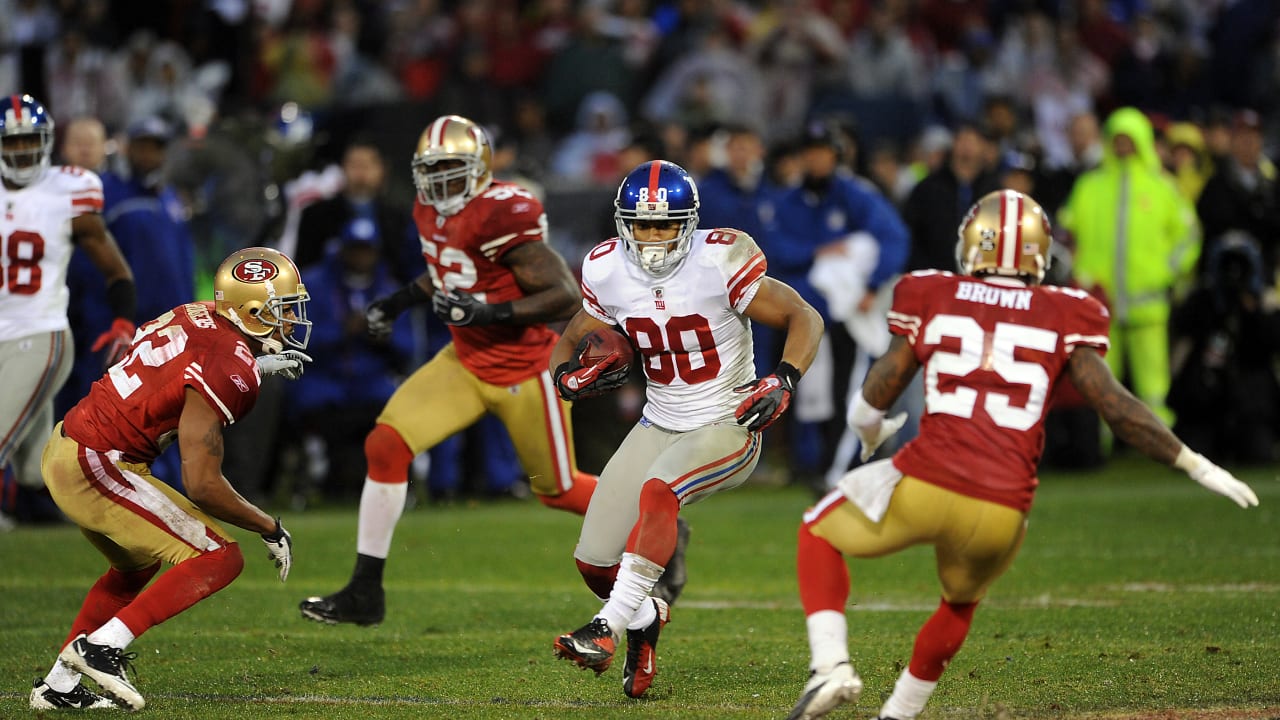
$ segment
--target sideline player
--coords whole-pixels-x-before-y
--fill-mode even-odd
[[[54,421],[53,399],[69,375],[74,357],[67,313],[66,271],[75,245],[79,245],[106,280],[109,308],[116,320],[92,345],[93,351],[107,349],[107,366],[117,361],[135,332],[132,320],[136,307],[136,290],[131,270],[103,223],[103,186],[95,172],[74,166],[51,165],[55,122],[40,103],[29,95],[13,95],[0,102],[0,173],[2,177],[0,227],[0,372],[6,387],[0,395],[0,474],[12,460],[17,481],[26,488],[41,488],[40,451]]]
[[[492,412],[506,425],[534,495],[547,507],[584,514],[598,478],[575,468],[569,406],[557,397],[547,362],[558,336],[545,323],[570,317],[581,298],[572,274],[561,256],[546,241],[547,223],[541,202],[523,186],[493,179],[493,144],[484,128],[460,115],[439,116],[422,133],[411,165],[418,198],[413,209],[428,272],[390,296],[374,302],[368,310],[368,328],[375,334],[388,333],[395,318],[413,306],[430,302],[435,313],[449,326],[453,341],[407,379],[388,402],[365,441],[368,472],[360,500],[355,566],[349,584],[332,595],[304,599],[299,606],[303,617],[327,623],[377,624],[385,617],[383,573],[395,528],[405,504],[411,459]]]
[[[695,183],[684,169],[668,161],[651,161],[632,170],[621,183],[614,203],[618,237],[597,245],[582,263],[583,304],[552,352],[557,388],[566,400],[592,396],[617,388],[626,378],[600,364],[582,368],[579,343],[590,331],[618,326],[638,349],[647,381],[647,400],[642,416],[605,467],[585,517],[574,557],[584,581],[605,604],[590,623],[555,640],[555,654],[599,673],[607,670],[625,629],[628,647],[623,673],[624,694],[640,698],[654,681],[657,636],[670,617],[666,601],[650,595],[676,550],[679,508],[743,484],[760,458],[761,432],[785,412],[797,382],[813,360],[824,329],[821,316],[790,287],[765,276],[767,261],[751,237],[736,229],[697,230],[699,203]],[[786,332],[782,360],[773,375],[755,378],[750,320]]]
[[[284,583],[291,567],[291,539],[280,522],[241,497],[221,472],[223,429],[252,410],[263,374],[279,373],[294,379],[301,374],[310,327],[304,310],[309,297],[292,261],[273,249],[249,248],[232,253],[221,265],[214,278],[215,301],[181,305],[140,327],[134,343],[53,430],[44,449],[41,469],[53,500],[111,565],[90,589],[64,643],[58,662],[31,690],[30,707],[39,710],[110,707],[110,702],[81,685],[81,674],[89,676],[119,706],[136,711],[146,705],[128,676],[135,653],[124,651],[141,634],[227,586],[239,575],[245,563],[237,541],[215,522],[215,518],[260,534]],[[151,474],[150,463],[175,439],[181,448],[185,497]],[[163,561],[173,566],[148,587]]]
[[[822,717],[840,704],[855,702],[863,685],[850,663],[845,613],[850,580],[844,556],[880,557],[920,543],[934,546],[943,600],[917,635],[911,659],[879,713],[881,720],[912,720],[922,711],[944,670],[966,638],[976,607],[990,586],[1010,566],[1022,542],[1037,480],[1036,467],[1044,445],[1044,414],[1054,385],[1067,376],[1122,440],[1158,462],[1175,466],[1205,487],[1247,508],[1259,502],[1252,489],[1181,443],[1154,414],[1116,381],[1103,358],[1108,346],[1109,313],[1097,300],[1076,289],[1040,285],[1051,254],[1049,221],[1035,200],[1009,189],[989,193],[972,206],[960,227],[956,253],[960,274],[935,271],[914,272],[898,283],[888,321],[894,338],[888,351],[872,367],[848,419],[863,441],[863,460],[903,425],[905,413],[885,420],[883,409],[891,406],[922,366],[925,374],[925,410],[918,437],[889,459],[865,465],[844,476],[839,486],[806,512],[799,531],[797,569],[811,652],[811,677],[789,718],[796,720]]]

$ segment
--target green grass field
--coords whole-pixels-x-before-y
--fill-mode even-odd
[[[690,581],[659,646],[660,676],[645,700],[631,701],[621,694],[621,661],[599,678],[552,657],[552,638],[588,621],[596,607],[570,559],[579,519],[531,501],[413,509],[400,521],[387,571],[388,617],[379,627],[323,626],[302,620],[295,606],[303,596],[330,592],[344,584],[354,559],[355,508],[285,515],[295,541],[295,566],[286,586],[280,586],[257,538],[242,532],[247,568],[232,586],[137,640],[136,682],[149,703],[143,714],[163,718],[781,718],[789,711],[807,676],[808,650],[793,572],[795,530],[810,496],[802,489],[747,486],[686,510],[695,534],[689,551]],[[1263,502],[1246,512],[1176,473],[1139,459],[1121,458],[1102,473],[1045,476],[1022,553],[979,610],[969,640],[948,671],[923,718],[1280,718],[1280,481],[1273,470],[1243,473]],[[73,527],[24,527],[0,536],[0,619],[4,640],[0,664],[0,717],[31,717],[26,703],[32,679],[44,674],[102,561]],[[914,633],[938,602],[930,552],[917,549],[890,558],[853,562],[850,631],[854,663],[868,686],[857,707],[832,714],[836,718],[872,718],[910,653]]]

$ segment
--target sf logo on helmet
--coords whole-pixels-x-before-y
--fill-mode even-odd
[[[279,273],[277,266],[268,260],[258,259],[253,259],[240,262],[232,269],[232,274],[237,280],[248,283],[260,283],[268,281],[276,277]]]

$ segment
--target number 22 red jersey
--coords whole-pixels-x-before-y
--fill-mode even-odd
[[[547,223],[542,204],[531,192],[513,183],[496,181],[453,216],[441,215],[431,206],[415,202],[414,218],[432,282],[435,287],[464,291],[488,304],[513,301],[525,296],[511,270],[500,262],[507,252],[526,243],[545,242]],[[450,331],[461,363],[482,381],[499,386],[515,385],[545,370],[558,335],[543,324],[526,325],[494,324],[486,326],[451,326]]]
[[[902,278],[895,289],[893,305],[889,313],[890,332],[907,338],[924,369],[925,413],[921,419],[919,435],[894,456],[894,465],[902,472],[962,494],[1027,511],[1037,485],[1036,469],[1044,447],[1044,419],[1053,387],[1061,378],[1072,351],[1081,344],[1107,351],[1110,318],[1104,306],[1082,290],[1051,286],[1025,286],[1015,281],[958,276],[947,272],[921,271]]]
[[[88,447],[102,452],[119,451],[125,461],[149,463],[174,439],[189,386],[202,396],[220,417],[225,427],[249,412],[257,400],[261,379],[254,355],[238,330],[227,320],[214,313],[212,303],[184,304],[140,327],[128,354],[91,387],[89,394],[67,413],[63,426],[67,436]]]

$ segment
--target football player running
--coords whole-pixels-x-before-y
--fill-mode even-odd
[[[124,651],[138,636],[230,584],[245,565],[238,543],[214,519],[260,534],[283,583],[292,565],[291,538],[279,521],[241,497],[222,474],[223,428],[248,414],[257,399],[262,375],[276,374],[295,379],[302,371],[311,324],[306,319],[307,292],[292,261],[274,249],[246,248],[226,258],[214,276],[215,301],[181,305],[142,326],[126,352],[54,428],[43,451],[42,472],[53,500],[111,565],[89,591],[51,671],[36,683],[29,698],[32,709],[95,708],[117,706],[140,710],[146,703],[128,676],[136,653]],[[185,497],[151,474],[150,463],[175,439],[181,451]],[[99,684],[105,699],[81,685],[82,673]],[[173,566],[148,587],[163,561]]]
[[[850,664],[845,613],[850,578],[843,555],[877,558],[917,544],[933,545],[943,599],[917,634],[911,658],[879,713],[880,720],[911,720],[921,712],[945,669],[965,640],[976,608],[992,583],[1010,566],[1022,542],[1037,480],[1036,469],[1044,444],[1044,416],[1055,384],[1068,377],[1121,440],[1157,461],[1181,469],[1200,484],[1246,508],[1259,503],[1252,489],[1180,442],[1154,414],[1115,379],[1103,358],[1108,348],[1109,315],[1103,305],[1081,290],[1040,285],[1050,257],[1050,225],[1040,206],[1029,197],[1008,189],[989,193],[972,206],[959,228],[957,259],[960,274],[920,270],[898,283],[888,320],[893,339],[888,352],[874,363],[848,417],[862,441],[864,461],[904,424],[905,414],[885,419],[885,414],[922,366],[925,374],[925,408],[918,436],[890,458],[856,468],[803,516],[798,539],[797,573],[811,651],[811,676],[789,718],[796,720],[823,717],[835,707],[857,700],[863,684]]]
[[[625,379],[606,360],[583,368],[579,342],[591,331],[616,326],[632,340],[647,379],[647,401],[641,418],[606,465],[586,513],[574,556],[584,581],[604,605],[588,624],[554,640],[555,654],[600,674],[609,667],[624,632],[628,641],[622,688],[628,697],[641,697],[654,681],[657,637],[670,616],[667,602],[651,593],[677,547],[679,508],[743,484],[760,458],[761,432],[784,413],[797,383],[814,358],[823,330],[821,316],[790,287],[766,276],[767,261],[751,237],[735,229],[698,230],[698,189],[685,169],[664,160],[638,165],[621,183],[614,203],[618,236],[596,246],[582,262],[582,308],[571,320],[551,355],[558,390],[567,400],[588,397],[617,388]],[[755,378],[750,321],[763,323],[787,333],[781,361],[773,375]]]
[[[5,379],[5,391],[0,394],[0,470],[13,461],[17,481],[25,487],[41,488],[40,451],[54,421],[53,399],[69,376],[73,360],[72,339],[67,314],[69,292],[64,282],[74,246],[78,244],[105,278],[110,309],[115,317],[112,327],[92,344],[94,352],[106,348],[107,365],[116,362],[133,335],[136,292],[132,272],[104,224],[102,182],[94,172],[74,166],[51,165],[55,123],[42,105],[29,95],[12,95],[0,101],[0,199],[5,211],[0,217],[0,373]]]
[[[410,307],[427,303],[450,328],[452,342],[410,376],[391,397],[366,440],[367,475],[360,500],[355,565],[349,584],[332,595],[307,597],[299,606],[303,617],[326,623],[377,624],[385,617],[383,574],[394,531],[405,505],[409,468],[413,458],[492,412],[505,424],[534,494],[547,507],[583,514],[598,480],[575,466],[569,407],[556,394],[547,363],[557,336],[545,323],[570,318],[581,297],[565,260],[546,242],[547,223],[541,202],[523,186],[494,179],[492,172],[493,144],[485,129],[468,119],[450,114],[436,119],[422,132],[411,165],[417,197],[413,213],[428,271],[393,295],[374,302],[367,310],[368,329],[375,335],[389,334],[393,321]]]

